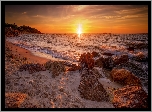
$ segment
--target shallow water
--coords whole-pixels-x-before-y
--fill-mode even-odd
[[[141,51],[145,53],[149,53],[147,49],[140,50],[136,50],[134,54],[130,53],[126,50],[127,46],[124,44],[127,42],[132,42],[132,41],[137,43],[142,42],[147,43],[148,41],[148,35],[142,35],[138,34],[134,35],[125,35],[119,34],[115,35],[103,34],[82,34],[80,38],[75,34],[31,34],[25,35],[25,34],[18,37],[14,37],[7,39],[13,43],[15,43],[19,46],[29,50],[32,51],[38,51],[32,53],[41,57],[48,57],[48,55],[47,56],[44,54],[48,54],[50,55],[55,58],[66,60],[71,60],[69,61],[77,62],[81,54],[85,52],[91,52],[95,51],[100,53],[103,52],[110,52],[116,55],[124,54],[125,53],[129,55],[130,57],[136,53]],[[43,56],[42,54],[43,52]]]
[[[7,38],[7,40],[11,42],[16,44],[16,45],[31,51],[34,55],[42,57],[53,60],[64,61],[66,61],[72,63],[78,63],[79,58],[82,53],[91,52],[96,51],[94,52],[98,52],[101,56],[106,56],[101,53],[106,52],[114,54],[113,57],[118,57],[123,54],[126,54],[131,58],[138,54],[139,52],[143,52],[148,58],[148,49],[145,48],[141,49],[137,49],[136,48],[134,52],[128,52],[127,47],[129,46],[126,44],[137,43],[141,43],[148,44],[148,35],[146,34],[97,34],[81,34],[81,38],[80,36],[79,38],[77,34],[26,34],[22,35],[18,36],[20,37],[15,37]],[[145,63],[140,63],[145,71],[147,68],[147,64]],[[137,63],[136,61],[132,63]]]

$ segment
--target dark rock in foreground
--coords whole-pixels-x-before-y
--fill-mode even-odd
[[[81,75],[80,86],[79,84],[78,91],[80,92],[80,96],[83,98],[88,99],[86,100],[99,101],[97,102],[102,101],[109,101],[109,96],[106,91],[103,87],[103,86],[98,80],[99,77],[100,79],[100,75],[91,70],[88,72],[87,70],[83,70],[82,74]]]
[[[143,87],[137,86],[128,86],[128,85],[124,87],[114,91],[114,95],[113,102],[112,102],[115,108],[148,108],[148,96],[142,88]]]
[[[85,53],[80,56],[79,60],[81,68],[81,69],[85,68],[89,69],[93,69],[94,65],[94,60],[92,55],[90,55],[92,54],[88,52],[87,54]]]

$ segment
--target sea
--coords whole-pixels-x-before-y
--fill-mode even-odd
[[[136,48],[135,48],[133,52],[128,50],[128,47],[134,44],[143,44],[148,46],[148,34],[123,34],[103,33],[89,33],[78,35],[79,34],[69,33],[71,34],[66,33],[62,34],[55,33],[53,34],[23,34],[16,37],[6,37],[6,40],[15,44],[20,47],[24,48],[30,51],[35,55],[37,56],[46,58],[51,60],[64,61],[75,64],[79,64],[79,58],[81,54],[89,52],[92,53],[93,51],[99,53],[101,57],[102,56],[104,57],[103,53],[110,53],[114,54],[111,56],[116,57],[118,57],[124,54],[127,54],[129,58],[130,62],[131,62],[139,66],[144,71],[146,75],[142,76],[137,76],[143,79],[144,81],[148,82],[148,62],[140,62],[132,59],[136,56],[136,55],[142,52],[145,56],[146,57],[148,58],[148,47]],[[148,84],[147,83],[146,88],[148,88]]]

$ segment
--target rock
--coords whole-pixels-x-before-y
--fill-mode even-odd
[[[82,69],[81,68],[78,64],[78,67],[76,64],[72,64],[72,67],[69,68],[68,71],[74,71]]]
[[[103,77],[102,74],[100,74],[98,70],[96,68],[92,68],[94,69],[87,71],[86,69],[81,72],[83,73],[79,74],[83,77],[86,76],[90,74],[94,75],[96,78],[102,78]]]
[[[111,69],[113,68],[113,62],[112,57],[106,57],[108,58],[104,58],[102,61],[103,65],[104,68]]]
[[[80,65],[80,66],[82,69],[85,68],[89,69],[93,69],[94,65],[94,60],[91,54],[89,53],[85,54],[87,53],[85,53],[81,55],[79,59]]]
[[[80,96],[83,98],[88,99],[86,100],[99,101],[97,102],[102,101],[109,101],[109,97],[106,91],[103,87],[103,85],[97,80],[101,77],[93,71],[91,70],[89,70],[89,73],[87,70],[83,70],[82,74],[81,75],[80,86],[79,84],[78,91],[80,92]]]
[[[50,69],[53,62],[54,61],[49,60],[51,61],[47,61],[44,65],[47,70],[49,70]]]
[[[61,72],[65,72],[66,70],[66,69],[63,62],[57,61],[49,61],[47,62],[46,62],[44,66],[45,66],[45,68],[51,72],[52,72],[52,76],[54,79],[57,75],[58,77]]]
[[[129,71],[125,69],[113,69],[110,74],[111,77],[114,82],[117,82],[123,85],[141,85],[141,83],[138,77],[137,77]]]
[[[94,57],[99,57],[100,56],[99,53],[98,53],[94,51],[92,53],[93,58]]]
[[[30,75],[31,74],[35,72],[44,71],[47,69],[44,67],[45,66],[38,63],[36,64],[29,63],[31,64],[25,64],[20,66],[19,71],[21,71],[25,70],[29,71]]]
[[[102,55],[110,56],[114,55],[114,54],[106,52],[105,52],[101,54],[104,54]]]
[[[95,75],[96,75],[97,78],[103,78],[103,74],[100,74],[98,70],[95,68],[93,68],[90,72]]]
[[[23,103],[27,96],[27,94],[21,93],[5,93],[5,107],[8,108],[19,108],[22,103]]]
[[[103,59],[103,57],[98,58],[100,59],[95,60],[95,67],[101,67],[99,68],[103,67],[102,61]]]
[[[144,90],[143,90],[141,86],[130,86],[128,85],[124,87],[114,91],[114,97],[112,102],[115,108],[148,108],[148,96]]]
[[[128,46],[127,50],[130,51],[134,51],[136,49],[147,49],[148,47],[148,43],[142,42],[134,43],[136,42],[132,42],[130,43],[126,43],[127,47]]]
[[[108,69],[112,69],[114,65],[113,62],[112,57],[101,57],[95,61],[95,66],[98,67],[102,67]]]
[[[129,58],[128,59],[128,55],[127,55],[123,54],[125,55],[120,56],[120,58],[117,57],[113,59],[114,63],[114,65],[118,65],[119,64],[128,62]]]
[[[132,46],[130,46],[126,49],[129,51],[134,51],[135,48]]]
[[[140,66],[132,61],[129,61],[125,63],[122,63],[116,66],[115,68],[119,69],[123,69],[121,68],[125,69],[124,68],[128,70],[134,74],[136,75],[134,76],[143,77],[149,76],[148,75],[144,69]]]
[[[135,57],[132,58],[136,60],[136,61],[143,62],[148,61],[148,59],[144,53],[142,52],[140,52],[136,54]]]

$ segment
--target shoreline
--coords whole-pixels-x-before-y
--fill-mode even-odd
[[[31,53],[33,52],[30,51],[15,45],[13,43],[6,41],[5,44],[6,45],[10,48],[11,52],[16,56],[22,58],[26,58],[28,62],[33,63],[38,63],[43,64],[47,62],[48,60],[49,62],[49,59],[37,56]]]
[[[14,55],[12,57],[9,61],[10,55],[7,56],[9,57],[4,59],[6,64],[4,68],[9,69],[11,68],[10,73],[12,75],[7,75],[7,73],[5,73],[5,79],[7,83],[5,85],[6,90],[5,93],[5,97],[7,104],[4,105],[6,106],[10,105],[10,99],[14,99],[14,97],[16,98],[19,96],[24,96],[28,98],[24,99],[19,99],[24,102],[20,105],[17,106],[26,108],[30,107],[45,108],[50,108],[50,107],[54,108],[63,107],[63,108],[70,107],[74,108],[76,107],[83,108],[94,107],[99,108],[97,107],[104,108],[115,108],[112,103],[113,93],[114,90],[117,89],[122,88],[123,86],[114,82],[113,82],[106,77],[102,77],[98,80],[99,82],[107,92],[109,95],[110,101],[106,102],[105,101],[97,102],[96,102],[82,98],[77,90],[79,86],[80,84],[81,86],[80,80],[81,82],[81,76],[79,72],[75,70],[76,71],[67,71],[58,75],[58,77],[53,78],[52,76],[53,74],[47,70],[43,71],[39,71],[34,73],[30,73],[25,70],[26,71],[16,71],[18,70],[13,68],[16,68],[14,67],[20,65],[20,61],[17,61],[23,58],[26,58],[27,63],[36,63],[43,64],[51,60],[44,57],[37,56],[31,51],[18,46],[8,41],[5,41],[5,48],[8,48],[5,53],[11,51],[10,53]],[[100,72],[98,73],[104,75],[110,73],[104,73],[106,72],[102,69],[98,70],[99,68],[97,67],[93,67]],[[41,101],[45,103],[44,105],[38,105],[42,102]],[[70,99],[73,98],[73,100]],[[73,102],[74,99],[74,104]],[[14,102],[17,103],[19,102]]]
[[[60,108],[58,107],[65,108],[71,107],[74,108],[78,107],[81,108],[88,108],[99,107],[106,108],[111,107],[109,108],[114,108],[111,102],[107,102],[101,101],[103,102],[97,102],[81,98],[77,89],[79,85],[80,81],[80,76],[78,71],[74,71],[72,72],[68,71],[63,74],[61,73],[58,77],[52,78],[52,72],[51,74],[48,70],[44,71],[41,71],[30,74],[28,71],[24,71],[20,72],[13,68],[13,72],[11,71],[10,70],[11,75],[5,75],[5,82],[6,80],[5,89],[5,102],[6,100],[5,107],[8,108],[13,108],[11,107],[18,108],[16,107],[23,108],[29,108],[33,107],[40,108]],[[21,48],[17,46],[10,42],[6,41],[6,45],[11,49],[12,54],[16,56],[13,60],[18,56],[24,58],[22,57],[26,57],[28,61],[32,63],[36,62],[42,64],[48,61],[48,59],[42,58],[34,55],[29,51],[23,48]],[[9,62],[5,65],[11,65],[7,68],[13,67],[17,66],[15,65],[13,66],[12,62],[8,60],[6,61]],[[45,105],[39,105],[40,101],[45,103]],[[34,101],[32,100],[37,100],[31,104],[30,102]],[[47,93],[50,93],[54,96],[51,96]],[[14,102],[9,102],[14,99]],[[38,95],[37,91],[40,91]],[[73,103],[73,99],[74,101],[76,103]],[[15,99],[19,99],[19,101],[17,100]],[[50,87],[47,86],[50,85]],[[19,63],[21,62],[16,62]],[[15,80],[17,81],[12,81]],[[40,88],[37,87],[39,86]]]

